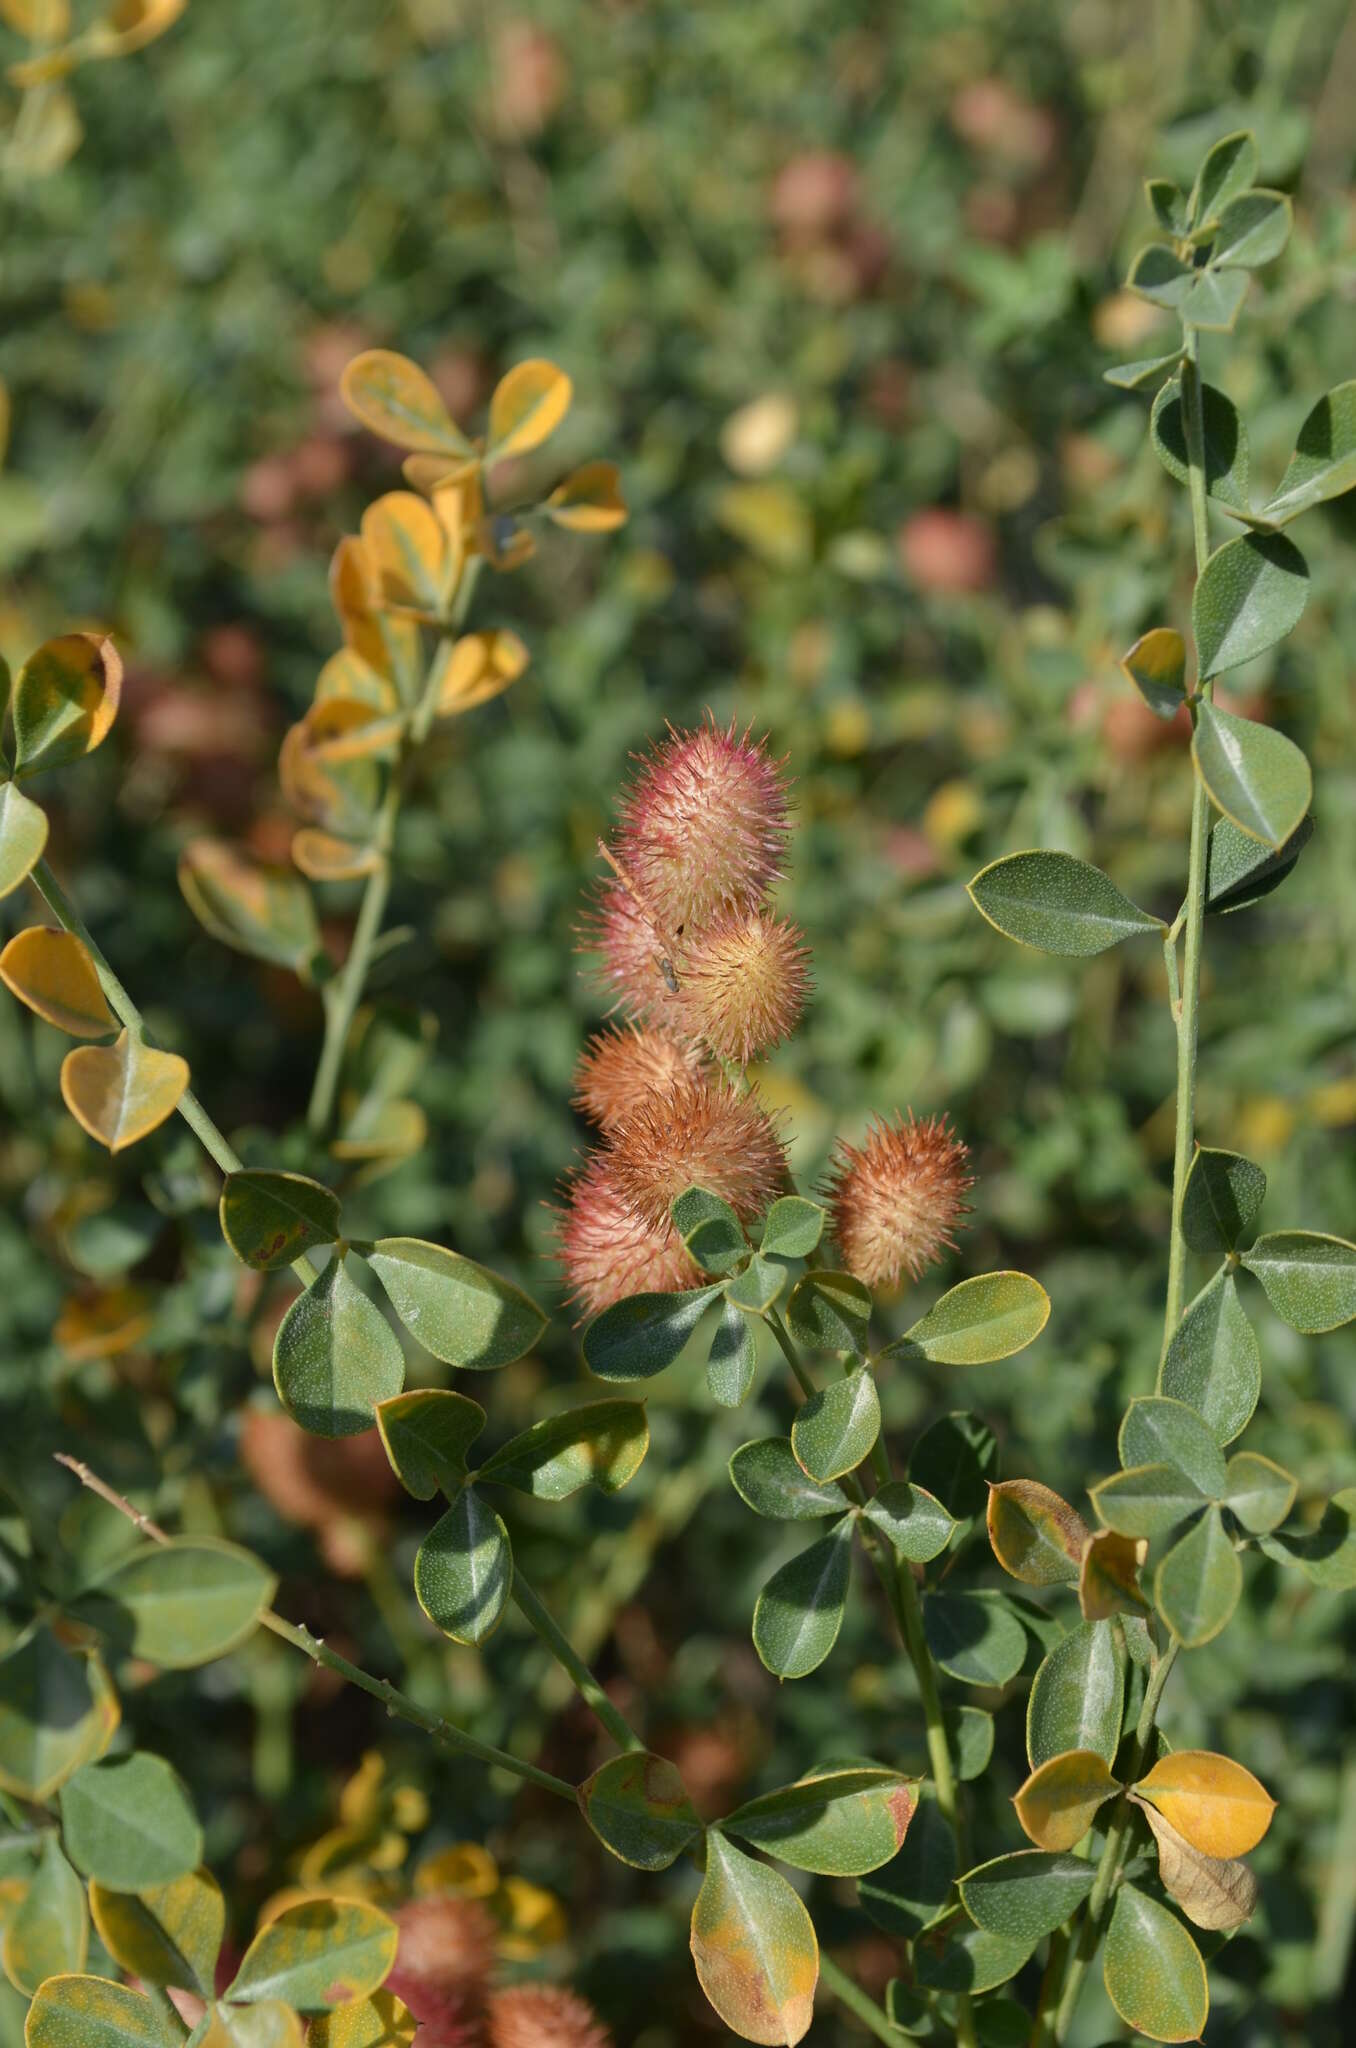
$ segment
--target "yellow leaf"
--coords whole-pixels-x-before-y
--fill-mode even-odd
[[[1157,1843],[1159,1875],[1165,1889],[1195,1925],[1213,1931],[1232,1931],[1250,1917],[1257,1905],[1258,1881],[1246,1863],[1236,1859],[1216,1859],[1200,1853],[1148,1802],[1132,1792],[1131,1799],[1140,1807]]]
[[[1004,1570],[1023,1583],[1038,1586],[1071,1582],[1077,1579],[1082,1553],[1091,1533],[1073,1508],[1049,1488],[1033,1480],[1013,1480],[990,1485],[987,1508],[987,1528],[994,1555]]]
[[[221,1890],[215,1878],[203,1868],[168,1883],[132,1894],[117,1892],[91,1880],[88,1898],[95,1927],[113,1959],[125,1970],[149,1982],[212,1995],[213,1973],[224,1935],[225,1911]]]
[[[54,1339],[68,1357],[79,1360],[118,1355],[139,1343],[151,1326],[154,1298],[142,1287],[126,1284],[67,1300],[53,1330]]]
[[[1080,1562],[1079,1601],[1083,1617],[1088,1620],[1107,1619],[1120,1612],[1146,1613],[1149,1605],[1138,1584],[1137,1573],[1147,1557],[1148,1543],[1147,1538],[1129,1538],[1111,1530],[1101,1530],[1089,1536]]]
[[[479,1844],[466,1842],[453,1845],[421,1861],[412,1874],[416,1893],[450,1892],[463,1897],[488,1898],[499,1886],[499,1870],[489,1851]]]
[[[346,646],[331,656],[324,665],[317,679],[313,702],[317,704],[336,699],[364,702],[381,711],[395,710],[399,700],[394,684],[385,670],[376,668],[356,649]]]
[[[345,367],[339,386],[341,398],[362,424],[379,436],[403,448],[432,456],[464,454],[469,444],[451,418],[438,391],[426,374],[410,359],[390,350],[374,349],[359,354]]]
[[[203,839],[186,848],[179,859],[179,881],[183,895],[206,930],[223,942],[248,953],[305,974],[319,947],[319,932],[309,891],[291,870],[267,866],[223,843]]]
[[[596,461],[583,466],[564,479],[549,495],[545,502],[546,513],[559,526],[577,531],[594,533],[614,530],[626,522],[627,509],[620,490],[620,475],[617,465],[609,461]]]
[[[526,453],[545,441],[565,417],[572,399],[571,379],[555,365],[543,359],[531,359],[515,366],[498,384],[491,398],[489,413],[489,447],[486,460],[492,462]]]
[[[296,2012],[279,2000],[267,1999],[244,2004],[216,2003],[204,2031],[198,2038],[200,2048],[302,2048],[304,2036],[301,2022]]]
[[[56,927],[33,927],[15,935],[0,953],[0,977],[15,995],[43,1019],[76,1038],[97,1038],[117,1029],[116,1021],[106,1002],[91,955],[79,937]]]
[[[468,443],[469,453],[454,459],[435,455],[415,454],[407,456],[402,463],[402,474],[413,489],[433,499],[442,489],[472,485],[479,489],[479,474],[483,458],[483,442]]]
[[[320,757],[311,744],[309,724],[303,719],[286,732],[278,759],[279,782],[289,803],[301,817],[338,837],[364,841],[375,831],[381,788],[380,775],[375,762],[365,759],[340,763]]]
[[[418,2023],[404,2003],[389,1990],[381,1989],[359,2002],[317,2015],[312,2021],[307,2036],[308,2048],[410,2048]]]
[[[345,1093],[341,1101],[342,1126],[330,1145],[331,1155],[340,1160],[396,1160],[411,1156],[422,1148],[427,1136],[427,1117],[416,1102],[402,1098],[376,1102]]]
[[[25,774],[62,765],[86,755],[100,745],[114,722],[120,699],[124,667],[112,640],[95,633],[72,633],[45,643],[25,662],[16,679],[12,709],[14,727],[16,774]]]
[[[24,879],[42,856],[48,835],[48,820],[43,810],[11,782],[0,783],[0,897],[8,894]]]
[[[313,704],[304,721],[308,745],[314,756],[327,764],[387,756],[393,752],[404,729],[404,719],[400,713],[383,713],[371,703],[360,699],[329,696]]]
[[[515,633],[505,630],[467,634],[449,646],[442,660],[436,687],[437,714],[446,717],[460,714],[500,694],[525,670],[529,659],[528,650]]]
[[[379,604],[401,607],[420,616],[440,618],[455,585],[461,564],[449,546],[444,528],[428,502],[410,492],[392,492],[366,507],[361,524],[361,538],[372,568]]]
[[[173,2048],[180,2031],[163,2017],[146,1994],[93,1975],[62,1973],[51,1975],[37,1989],[23,2029],[28,2048],[84,2048],[93,2043],[117,2043],[119,2048]]]
[[[70,22],[69,0],[0,0],[0,17],[19,34],[33,41],[58,42],[69,32]]]
[[[110,58],[125,55],[143,47],[165,33],[184,12],[187,0],[115,0],[105,20],[95,25],[88,35],[92,56]]]
[[[373,872],[381,865],[382,857],[376,846],[357,844],[313,827],[303,827],[294,835],[291,845],[292,858],[301,872],[317,882],[340,882],[360,878]]]
[[[490,1902],[491,1908],[500,1924],[499,1951],[508,1960],[529,1960],[546,1948],[553,1946],[565,1938],[568,1928],[563,1906],[552,1893],[520,1877],[511,1876],[504,1879]]]
[[[1227,1758],[1211,1752],[1183,1750],[1160,1759],[1135,1788],[1195,1850],[1209,1857],[1226,1860],[1245,1855],[1263,1839],[1275,1810],[1275,1803],[1251,1771]]]
[[[1089,1750],[1071,1750],[1051,1758],[1034,1770],[1013,1799],[1018,1820],[1029,1838],[1040,1848],[1052,1852],[1071,1851],[1086,1833],[1101,1805],[1120,1789],[1102,1756]]]
[[[61,1070],[61,1090],[68,1110],[87,1133],[115,1153],[152,1132],[172,1114],[189,1083],[189,1064],[180,1056],[145,1046],[124,1030],[111,1047],[81,1046],[67,1055]]]
[[[787,569],[803,567],[809,560],[813,549],[813,524],[805,504],[793,486],[780,482],[728,485],[718,494],[715,504],[716,517],[722,526],[772,566]]]

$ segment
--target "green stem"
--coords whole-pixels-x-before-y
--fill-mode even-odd
[[[1030,2048],[1063,2043],[1074,2016],[1083,1982],[1101,1940],[1109,1904],[1125,1855],[1133,1808],[1124,1790],[1116,1802],[1077,1940],[1071,1948],[1062,1993],[1052,2019],[1048,2012],[1038,2018]],[[1132,1786],[1141,1776],[1152,1739],[1159,1701],[1181,1645],[1174,1639],[1156,1661],[1148,1683],[1136,1731],[1128,1781]]]
[[[1206,891],[1210,803],[1203,780],[1194,774],[1187,893],[1183,908],[1185,933],[1180,984],[1176,990],[1173,1011],[1177,1037],[1177,1078],[1171,1233],[1162,1355],[1166,1354],[1184,1309],[1187,1249],[1182,1230],[1182,1210],[1194,1144],[1199,1005]],[[1202,396],[1196,330],[1188,329],[1181,383],[1197,575],[1204,569],[1210,551],[1206,489]],[[1201,685],[1208,697],[1211,685]]]
[[[615,1742],[623,1751],[644,1751],[645,1745],[612,1702],[596,1678],[580,1658],[554,1618],[519,1572],[515,1568],[512,1596],[520,1611],[573,1683],[580,1696]]]
[[[829,1956],[820,1951],[820,1979],[826,1989],[870,2031],[893,2048],[899,2048],[900,2034],[877,2003],[853,1981],[851,1977]]]
[[[772,1331],[790,1367],[799,1387],[807,1399],[817,1391],[813,1378],[804,1366],[780,1314],[774,1306],[765,1313],[764,1320]]]
[[[137,1042],[144,1040],[144,1017],[106,958],[44,857],[34,866],[29,878],[62,927],[81,941],[91,957],[102,988],[112,1010]],[[243,1163],[194,1093],[186,1088],[176,1104],[177,1111],[224,1174],[240,1171]],[[309,1286],[318,1275],[310,1260],[302,1256],[291,1266],[304,1286]]]
[[[261,1625],[320,1665],[380,1702],[390,1714],[420,1728],[448,1749],[505,1771],[575,1804],[575,1787],[502,1750],[479,1741],[451,1723],[422,1709],[388,1680],[378,1678],[348,1660],[306,1629],[269,1610],[260,1617]],[[54,1458],[85,1486],[130,1521],[148,1540],[162,1544],[172,1541],[167,1533],[101,1478],[88,1465],[62,1452]]]

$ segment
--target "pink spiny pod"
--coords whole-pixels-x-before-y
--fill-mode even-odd
[[[529,1983],[497,1993],[489,2002],[486,2048],[611,2048],[612,2036],[587,2001],[566,1987]]]
[[[615,1187],[634,1212],[656,1227],[668,1219],[671,1203],[687,1186],[698,1185],[726,1200],[746,1222],[761,1214],[787,1183],[785,1153],[773,1119],[754,1093],[745,1094],[723,1081],[702,1080],[652,1096],[611,1135],[608,1153]]]
[[[685,1032],[704,1042],[715,1053],[742,1066],[786,1039],[798,1023],[810,985],[809,951],[797,926],[762,909],[733,909],[723,912],[685,943],[677,965],[678,991],[672,1013]]]
[[[701,1276],[668,1219],[667,1207],[658,1218],[643,1217],[624,1195],[611,1154],[596,1153],[564,1188],[564,1205],[557,1213],[557,1254],[573,1301],[588,1317],[635,1293],[672,1291],[694,1285]]]
[[[943,1115],[917,1119],[909,1112],[875,1124],[860,1149],[840,1139],[831,1165],[829,1194],[831,1229],[847,1268],[869,1286],[896,1285],[904,1273],[914,1280],[954,1244],[953,1234],[969,1209],[965,1197],[974,1180],[967,1170],[968,1152]]]
[[[651,1095],[700,1077],[703,1063],[697,1050],[658,1028],[633,1026],[609,1029],[592,1037],[580,1057],[575,1068],[575,1106],[606,1134],[612,1132]]]
[[[622,802],[617,852],[640,897],[662,931],[675,943],[727,906],[754,907],[762,902],[783,871],[787,833],[787,784],[780,764],[772,759],[764,743],[709,719],[699,729],[672,733],[645,761]]]

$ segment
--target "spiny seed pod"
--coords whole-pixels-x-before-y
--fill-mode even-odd
[[[903,1272],[915,1279],[954,1242],[952,1234],[969,1208],[963,1197],[974,1182],[966,1170],[968,1150],[952,1131],[944,1115],[918,1120],[910,1113],[874,1125],[860,1150],[840,1139],[832,1165],[829,1195],[832,1231],[848,1270],[870,1286],[897,1284]]]
[[[744,1065],[789,1036],[799,1018],[809,987],[809,953],[798,927],[765,911],[736,909],[720,913],[712,923],[685,940],[678,969],[679,989],[673,1012],[684,1031],[705,1042],[716,1054]]]
[[[622,863],[661,929],[676,939],[726,906],[753,906],[761,902],[782,871],[787,833],[787,787],[779,766],[747,730],[741,737],[733,723],[725,730],[709,720],[695,731],[675,732],[653,752],[622,801],[618,850]]]
[[[638,1021],[660,1013],[671,998],[671,986],[664,969],[665,947],[654,924],[647,918],[629,891],[620,882],[608,883],[599,891],[580,935],[585,948],[600,955],[603,984],[619,1005]]]
[[[488,2007],[487,2048],[611,2048],[612,2037],[590,2005],[577,1994],[565,1988],[546,1985],[524,1985],[495,1994]]]
[[[611,1155],[596,1154],[564,1189],[565,1202],[557,1217],[557,1252],[569,1289],[569,1296],[589,1317],[634,1293],[675,1291],[696,1284],[700,1275],[668,1219],[667,1208],[653,1221],[641,1216],[622,1193]]]
[[[483,2012],[495,1959],[496,1925],[482,1901],[444,1894],[412,1899],[393,1915],[399,1933],[396,1960],[386,1982],[420,2023],[421,2038],[442,2048],[460,2048],[479,2039],[479,2017]]]
[[[575,1068],[575,1105],[606,1133],[612,1131],[651,1094],[699,1077],[702,1068],[699,1054],[662,1030],[632,1026],[600,1033],[590,1040]]]
[[[723,1081],[702,1080],[651,1097],[611,1135],[609,1156],[616,1189],[640,1216],[657,1227],[667,1219],[673,1199],[690,1185],[697,1184],[725,1199],[746,1222],[760,1215],[786,1184],[786,1161],[774,1122],[756,1096],[742,1093]]]

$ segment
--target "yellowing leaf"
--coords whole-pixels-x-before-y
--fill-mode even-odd
[[[1024,1584],[1041,1586],[1076,1581],[1082,1553],[1091,1533],[1073,1508],[1052,1490],[1033,1480],[1013,1480],[990,1485],[986,1518],[991,1547],[1000,1566]]]
[[[143,47],[165,33],[184,12],[187,0],[115,0],[104,21],[95,24],[88,37],[91,55],[107,58],[123,56]]]
[[[609,461],[596,461],[583,466],[564,479],[549,495],[545,502],[546,513],[558,526],[581,532],[595,533],[615,530],[626,522],[627,509],[620,490],[620,474],[616,464]]]
[[[1107,1619],[1122,1611],[1142,1614],[1148,1611],[1148,1602],[1138,1586],[1137,1572],[1147,1558],[1148,1538],[1128,1538],[1108,1528],[1089,1535],[1081,1560],[1078,1587],[1081,1612],[1086,1620]]]
[[[436,699],[439,716],[456,716],[500,694],[525,670],[529,660],[528,650],[515,633],[505,630],[467,634],[451,644],[442,660],[436,687]]]
[[[58,42],[67,34],[70,26],[69,0],[0,0],[0,17],[19,34],[33,41]]]
[[[564,1939],[568,1931],[567,1919],[560,1901],[551,1892],[520,1877],[512,1876],[503,1880],[489,1904],[499,1923],[499,1951],[506,1959],[527,1961]]]
[[[266,866],[220,842],[201,840],[186,848],[179,861],[179,883],[187,903],[208,932],[231,947],[302,973],[307,972],[321,942],[309,890],[291,871]]]
[[[469,444],[452,420],[434,384],[414,362],[392,350],[372,349],[359,354],[347,365],[340,380],[339,393],[351,412],[371,431],[405,449],[436,456],[466,453]]]
[[[489,447],[486,460],[492,462],[525,453],[545,442],[564,417],[572,400],[572,380],[554,364],[542,359],[531,359],[515,366],[498,384],[491,398],[489,413]]]
[[[363,702],[380,711],[394,711],[399,701],[395,687],[385,670],[374,667],[358,650],[345,646],[326,661],[316,682],[313,701],[317,704],[337,699]]]
[[[1032,1772],[1013,1800],[1018,1820],[1029,1838],[1040,1848],[1052,1852],[1071,1851],[1086,1833],[1101,1805],[1120,1789],[1102,1756],[1090,1750],[1071,1750],[1049,1759]]]
[[[112,640],[97,633],[74,633],[47,642],[25,662],[15,682],[12,710],[14,727],[16,773],[22,775],[62,765],[94,751],[111,729],[120,701],[123,665]]]
[[[1148,1802],[1132,1792],[1131,1799],[1141,1809],[1157,1843],[1160,1878],[1166,1891],[1195,1925],[1213,1931],[1232,1931],[1250,1917],[1257,1905],[1258,1881],[1246,1863],[1236,1859],[1216,1859],[1200,1853]]]
[[[327,765],[361,759],[391,756],[405,727],[403,717],[397,712],[383,712],[364,699],[327,696],[314,702],[303,722],[311,753]]]
[[[66,1303],[52,1331],[55,1341],[72,1360],[115,1356],[138,1344],[150,1328],[155,1300],[145,1289],[130,1284],[104,1289],[90,1296],[73,1298]]]
[[[224,1934],[225,1910],[220,1886],[208,1871],[200,1869],[173,1881],[135,1893],[118,1892],[93,1881],[88,1888],[91,1913],[103,1944],[120,1967],[150,1983],[165,1984],[211,1996],[213,1972]]]
[[[706,1874],[691,1917],[691,1947],[701,1988],[724,2023],[745,2040],[793,2048],[810,2026],[818,1971],[818,1947],[814,1927],[806,1908],[785,1878],[765,1864],[752,1860],[714,1831],[707,1835]]]
[[[369,505],[362,516],[361,538],[372,568],[378,602],[434,618],[441,616],[455,584],[460,565],[449,545],[444,527],[428,502],[410,492],[391,492]]]
[[[779,480],[727,485],[715,500],[715,515],[722,526],[773,567],[788,569],[803,567],[811,556],[814,538],[812,520],[801,495],[790,485]]]
[[[298,2014],[281,2000],[265,1999],[244,2006],[219,2002],[213,2006],[204,2031],[199,2037],[199,2048],[302,2048],[303,2030]]]
[[[1175,1752],[1159,1760],[1135,1788],[1197,1852],[1216,1859],[1232,1859],[1248,1853],[1266,1835],[1276,1804],[1251,1771],[1227,1758],[1211,1752],[1188,1750]]]
[[[98,1038],[118,1028],[107,1003],[90,953],[78,937],[60,928],[34,927],[16,934],[0,953],[0,978],[20,1000],[46,1021],[74,1037]]]
[[[111,1047],[81,1046],[67,1055],[61,1070],[61,1091],[68,1110],[87,1133],[115,1153],[152,1132],[172,1114],[189,1083],[189,1067],[183,1057],[148,1047],[124,1030]]]
[[[499,1872],[493,1857],[480,1844],[468,1842],[453,1845],[421,1861],[412,1875],[415,1893],[455,1892],[458,1896],[484,1898],[494,1894],[499,1884]]]
[[[48,820],[43,810],[11,782],[0,783],[0,898],[8,894],[24,879],[42,856],[48,835]]]
[[[407,2006],[389,1990],[379,1989],[364,2000],[316,2016],[307,2033],[308,2048],[410,2048],[418,2024]]]
[[[338,882],[366,876],[381,865],[382,857],[377,847],[360,845],[313,827],[304,827],[294,835],[291,845],[292,858],[299,869],[313,881]]]

